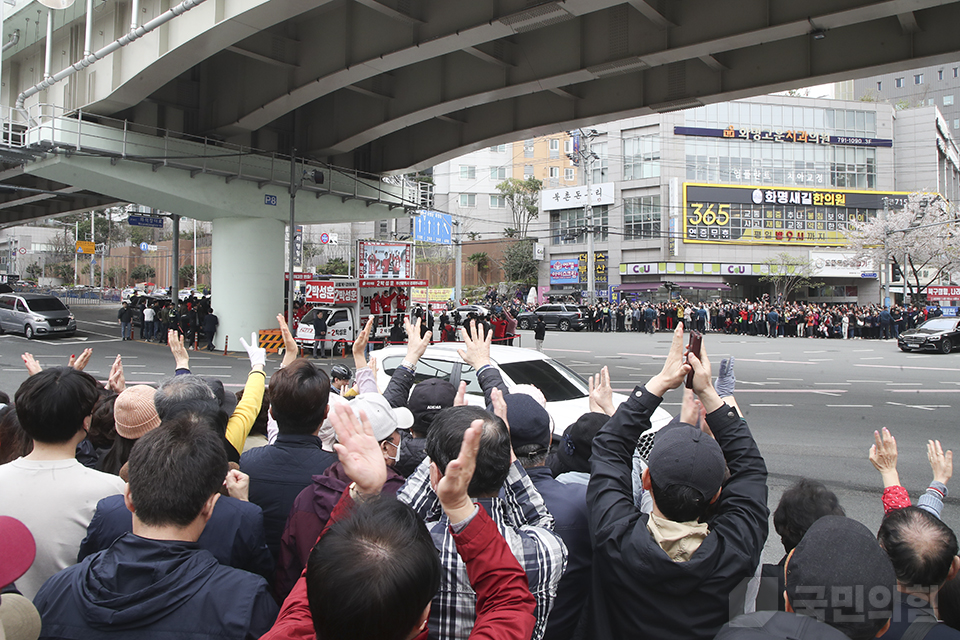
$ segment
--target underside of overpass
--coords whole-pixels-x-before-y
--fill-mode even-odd
[[[940,0],[628,0],[571,0],[552,2],[513,0],[338,0],[324,3],[245,38],[189,67],[172,81],[140,97],[156,108],[132,108],[113,114],[128,118],[155,117],[159,126],[170,120],[187,124],[189,133],[222,136],[225,140],[283,152],[294,146],[317,160],[373,172],[393,172],[427,166],[485,146],[635,115],[674,109],[959,59],[960,3]]]

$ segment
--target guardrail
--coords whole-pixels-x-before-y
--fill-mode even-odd
[[[37,293],[45,294],[55,296],[66,304],[84,306],[93,306],[105,304],[118,304],[122,301],[119,293],[104,293],[96,291],[69,291],[47,290],[38,290]]]

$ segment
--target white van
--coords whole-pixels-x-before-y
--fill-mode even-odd
[[[304,315],[299,322],[295,338],[298,344],[305,351],[312,352],[315,340],[313,322],[317,314],[323,314],[327,327],[326,342],[323,346],[324,353],[331,353],[336,356],[340,356],[350,351],[357,334],[359,324],[355,316],[355,311],[353,307],[342,306],[334,307],[323,307],[317,306]]]

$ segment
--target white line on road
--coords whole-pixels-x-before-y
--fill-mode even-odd
[[[887,391],[891,393],[907,393],[911,394],[928,393],[960,393],[960,389],[893,389]]]
[[[778,355],[782,352],[755,352],[754,355]]]
[[[923,383],[917,382],[890,382],[886,384],[889,386],[922,386]]]
[[[882,360],[885,358],[881,357],[861,357],[860,360]]]
[[[832,357],[831,359],[810,359],[811,362],[829,362],[833,361]]]
[[[799,378],[775,378],[771,377],[766,379],[774,381],[802,381],[805,379]]]
[[[846,385],[848,386],[852,383],[846,382],[847,383],[839,382],[816,382],[813,384],[818,385],[826,386],[835,385]]]
[[[916,405],[910,405],[888,401],[886,404],[896,406],[919,409],[924,410],[930,411],[934,411],[936,409],[932,406]]]
[[[828,404],[827,407],[830,408],[871,408],[874,406],[870,404]]]
[[[644,370],[640,367],[629,366],[621,365],[615,365],[616,369],[617,368],[632,370],[639,371]]]
[[[889,384],[890,381],[878,380],[851,379],[846,382],[855,383],[883,384],[886,383]]]
[[[956,368],[934,367],[919,367],[913,366],[891,365],[858,364],[854,364],[853,366],[858,367],[896,369],[939,371],[960,372],[960,369]]]
[[[197,365],[190,368],[192,369],[232,369],[232,366],[220,365]]]
[[[793,407],[793,404],[751,404],[748,406],[755,407]]]
[[[845,389],[829,389],[827,390],[799,389],[738,389],[736,394],[747,393],[774,393],[778,394],[785,393],[795,393],[818,394],[832,393],[843,394],[849,391]]]
[[[741,380],[736,381],[741,384],[756,385],[761,386],[772,385],[776,385],[780,382],[756,382]]]
[[[561,352],[584,353],[592,353],[592,351],[586,350],[567,349],[545,348],[544,351]]]
[[[826,353],[828,351],[824,350],[810,350],[808,351],[803,351],[803,353],[808,354]]]

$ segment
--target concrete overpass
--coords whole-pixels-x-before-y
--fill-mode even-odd
[[[236,251],[223,254],[224,268],[214,267],[214,292],[248,277],[259,283],[278,277],[284,208],[264,206],[263,198],[289,181],[270,163],[295,149],[329,176],[346,176],[341,167],[379,175],[424,167],[484,146],[645,113],[669,111],[784,89],[958,60],[960,56],[960,0],[409,0],[183,0],[79,0],[69,8],[49,13],[32,0],[19,0],[6,17],[0,38],[4,44],[0,104],[22,107],[2,115],[3,168],[0,181],[0,222],[72,210],[96,201],[128,200],[216,222],[217,233]],[[299,219],[316,222],[398,215],[411,205],[399,185],[356,174],[337,187],[341,197],[317,197]],[[262,257],[263,261],[230,261],[239,251]],[[3,190],[4,183],[37,190],[32,192]],[[250,262],[272,275],[256,277]],[[264,306],[276,306],[271,292]]]

